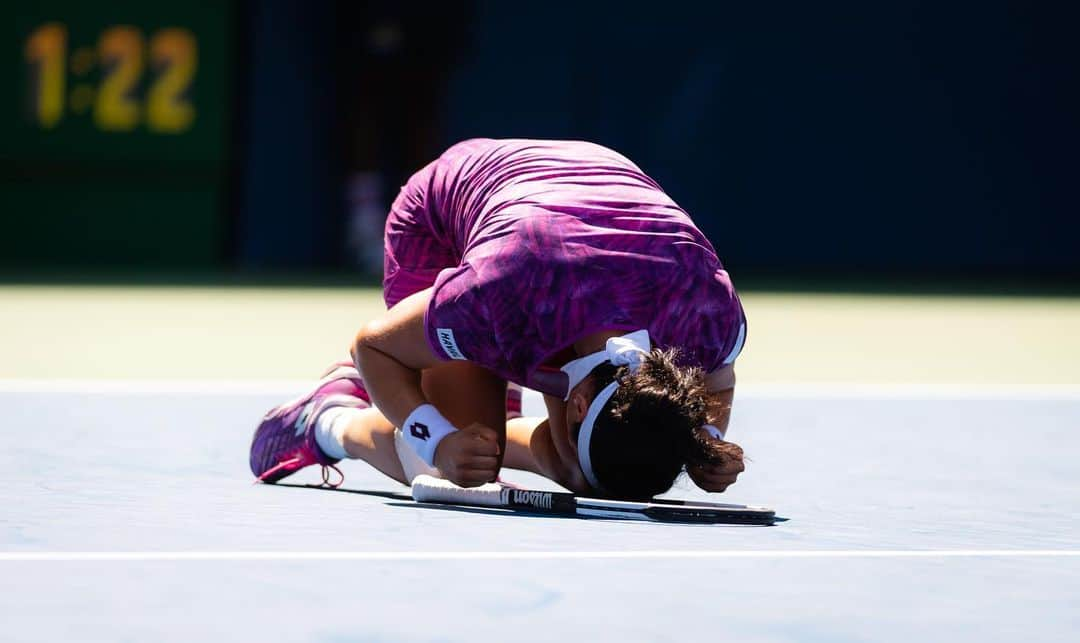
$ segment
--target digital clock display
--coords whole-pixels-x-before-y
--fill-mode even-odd
[[[28,70],[27,102],[31,119],[44,128],[58,127],[68,110],[77,115],[92,111],[94,124],[103,131],[127,132],[143,124],[149,131],[161,133],[181,133],[191,128],[197,114],[191,100],[191,88],[197,69],[197,39],[189,29],[171,27],[161,29],[146,39],[138,28],[126,25],[109,27],[99,37],[95,47],[81,47],[69,53],[66,25],[54,22],[39,26],[27,36],[24,49]],[[68,77],[81,80],[96,68],[101,68],[98,86],[82,82],[69,82]],[[138,91],[148,70],[154,75],[143,96]],[[70,96],[66,89],[72,84]]]
[[[14,27],[15,42],[9,42],[3,65],[7,82],[0,92],[0,155],[7,160],[216,161],[225,157],[227,112],[232,97],[230,72],[232,15],[231,3],[168,3],[124,2],[93,3],[69,1],[0,9],[0,18]]]
[[[228,125],[232,121],[236,4],[230,1],[173,3],[118,0],[103,3],[74,0],[46,0],[38,3],[0,3],[0,18],[5,26],[4,48],[0,53],[0,101],[0,269],[46,267],[209,267],[221,263],[230,214],[222,209],[227,200],[231,145]]]

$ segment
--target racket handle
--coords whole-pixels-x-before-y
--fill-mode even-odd
[[[425,474],[421,474],[412,480],[412,495],[414,500],[418,502],[433,502],[481,506],[500,507],[507,506],[503,494],[504,487],[496,483],[487,483],[477,487],[465,488],[458,486],[447,480],[441,479]]]
[[[467,488],[460,487],[449,481],[424,474],[415,477],[412,483],[412,496],[415,501],[520,509],[566,515],[573,515],[577,513],[577,501],[571,493],[534,491],[509,487],[495,483],[488,483],[477,487]]]

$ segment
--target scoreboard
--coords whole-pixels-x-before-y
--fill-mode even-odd
[[[85,2],[71,0],[35,3],[4,3],[0,17],[8,27],[0,64],[5,82],[0,88],[0,268],[49,266],[190,267],[213,265],[221,260],[228,222],[224,209],[230,154],[229,124],[232,118],[235,4],[227,2]]]

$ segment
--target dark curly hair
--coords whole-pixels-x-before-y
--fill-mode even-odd
[[[726,456],[722,445],[709,440],[699,428],[706,423],[706,391],[702,369],[678,366],[679,353],[677,349],[652,349],[637,372],[631,373],[626,366],[617,367],[606,361],[591,372],[594,396],[618,377],[621,384],[596,419],[590,443],[590,457],[595,475],[608,496],[626,499],[646,499],[669,490],[678,476],[686,467],[716,463]]]

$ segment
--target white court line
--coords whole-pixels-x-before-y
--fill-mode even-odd
[[[0,379],[0,393],[65,393],[88,394],[187,394],[210,395],[271,395],[291,397],[309,390],[320,378],[313,377],[309,380],[147,380],[41,379]]]
[[[760,399],[836,399],[871,400],[969,400],[973,401],[996,400],[1021,401],[1044,401],[1049,400],[1080,401],[1080,386],[1069,385],[937,384],[870,384],[853,382],[849,383],[788,383],[754,384],[736,388],[736,398]]]
[[[426,552],[412,551],[358,552],[248,551],[207,551],[201,552],[179,551],[77,552],[0,552],[0,562],[92,562],[193,561],[414,561],[448,560],[453,561],[483,560],[638,559],[826,559],[915,558],[1041,558],[1080,557],[1080,550],[972,550],[699,550],[679,551],[657,550],[605,551],[443,551]]]
[[[999,385],[913,384],[873,384],[836,382],[832,383],[796,383],[744,384],[737,387],[737,399],[889,399],[992,400],[1030,401],[1051,400],[1080,401],[1080,385],[1013,386]],[[58,379],[0,379],[0,393],[153,394],[244,395],[259,395],[292,397],[310,389],[318,378],[307,380],[128,380]],[[539,401],[539,394],[526,390],[526,395]]]

